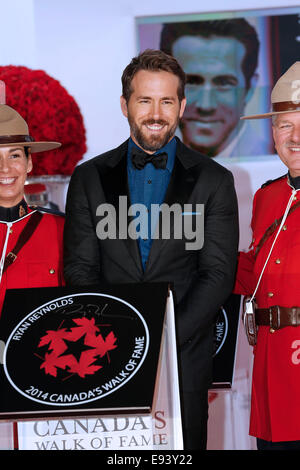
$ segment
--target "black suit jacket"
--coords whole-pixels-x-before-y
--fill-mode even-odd
[[[145,272],[143,270],[137,241],[130,238],[101,240],[97,238],[96,229],[99,218],[96,214],[99,204],[107,203],[115,206],[118,219],[119,196],[127,196],[130,205],[127,178],[127,156],[128,140],[117,148],[87,161],[76,168],[71,178],[67,197],[64,242],[64,259],[66,283],[70,285],[92,285],[103,283],[171,282],[174,288],[177,331],[180,350],[183,389],[191,391],[207,387],[211,379],[214,321],[220,307],[231,292],[234,281],[238,244],[238,209],[232,174],[223,167],[207,157],[186,147],[178,138],[177,149],[174,167],[164,202],[170,205],[174,203],[204,204],[205,217],[204,230],[204,244],[202,250],[185,250],[186,240],[169,239],[165,240],[157,239],[153,241]]]

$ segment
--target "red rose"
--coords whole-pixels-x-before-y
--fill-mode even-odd
[[[55,141],[63,143],[60,148],[46,152],[33,154],[33,170],[30,175],[32,176],[61,175],[70,176],[76,165],[82,158],[86,150],[86,134],[82,116],[79,107],[74,99],[57,80],[51,77],[41,70],[32,70],[22,66],[0,66],[0,80],[5,81],[6,93],[6,104],[15,109],[28,123],[30,135],[37,141]]]

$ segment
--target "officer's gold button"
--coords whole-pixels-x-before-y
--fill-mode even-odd
[[[282,229],[283,231],[287,230],[287,226],[285,225],[283,225]]]
[[[51,268],[49,271],[50,274],[54,274],[55,273],[55,269]]]
[[[274,333],[276,331],[272,328],[271,327],[269,331],[271,332],[269,333]]]
[[[268,297],[273,297],[274,294],[271,292],[269,292],[268,295]]]
[[[277,264],[280,264],[281,262],[281,260],[279,258],[275,260],[276,265]]]
[[[10,229],[9,232],[11,235],[13,233],[13,229]]]
[[[292,199],[296,201],[297,200],[297,196],[293,196],[295,197]]]

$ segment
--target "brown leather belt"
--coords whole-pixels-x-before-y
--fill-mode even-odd
[[[277,306],[273,306],[265,309],[255,309],[255,319],[257,325],[268,326],[274,331],[288,326],[300,326],[300,307],[295,307],[289,308]]]

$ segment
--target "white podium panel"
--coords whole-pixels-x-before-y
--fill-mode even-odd
[[[5,423],[7,422],[1,423],[0,421],[0,450],[13,450],[14,448],[13,426],[13,423],[9,422]]]

